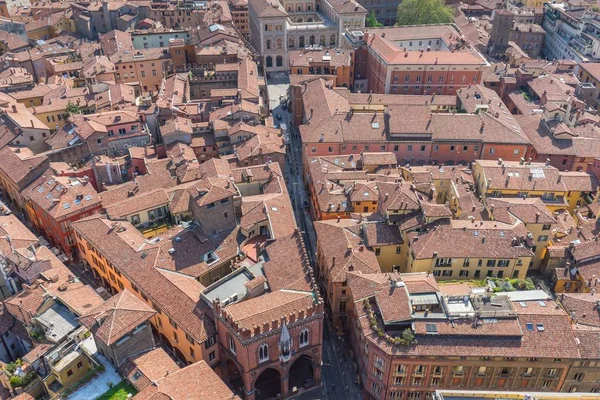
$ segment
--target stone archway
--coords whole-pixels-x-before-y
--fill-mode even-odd
[[[281,376],[280,372],[276,369],[272,368],[267,368],[263,370],[256,380],[254,385],[255,391],[255,400],[265,400],[277,397],[277,395],[281,393]]]
[[[185,356],[181,350],[178,347],[174,346],[173,347],[173,352],[175,356],[176,360],[178,360],[184,365],[186,365],[188,362]]]
[[[313,368],[313,361],[311,357],[306,355],[301,355],[296,359],[290,367],[288,375],[289,375],[289,389],[292,390],[296,387],[299,389],[308,385],[309,386],[313,384],[314,369]]]
[[[228,358],[225,363],[224,371],[224,375],[223,377],[225,381],[234,392],[241,393],[244,387],[243,379],[235,362]]]

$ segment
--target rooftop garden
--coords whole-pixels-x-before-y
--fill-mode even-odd
[[[378,337],[386,341],[392,345],[405,346],[410,346],[417,343],[414,333],[410,328],[406,328],[401,334],[400,336],[393,336],[388,334],[382,327],[383,323],[379,319],[374,310],[370,300],[368,299],[363,299],[363,305],[366,312],[367,312],[371,329],[376,333]]]
[[[35,372],[33,371],[26,372],[21,369],[23,364],[21,359],[17,359],[16,361],[9,363],[5,365],[4,370],[9,377],[9,382],[13,388],[24,387],[26,386],[34,380],[36,376]]]

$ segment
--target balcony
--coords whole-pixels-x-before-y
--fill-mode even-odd
[[[544,17],[548,19],[553,22],[554,22],[560,19],[560,13],[547,10],[544,15]]]

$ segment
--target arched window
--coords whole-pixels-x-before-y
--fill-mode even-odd
[[[314,35],[310,35],[309,38],[309,43],[310,45],[314,45],[315,43],[315,37]]]
[[[289,37],[288,40],[288,47],[292,48],[295,47],[295,41],[294,37]]]
[[[233,337],[229,337],[229,345],[230,351],[234,354],[236,354],[236,345],[234,340]]]
[[[269,360],[268,349],[268,345],[266,344],[262,344],[259,348],[259,363],[264,362]]]
[[[307,6],[307,11],[311,11],[312,9],[311,5],[309,3]]]
[[[304,22],[303,21],[303,18],[298,18],[297,22],[300,23]]]
[[[299,47],[301,47],[301,48],[305,47],[305,38],[304,36],[300,36],[299,39]]]
[[[266,42],[266,49],[271,49],[271,41],[269,38]]]
[[[308,328],[304,328],[300,333],[299,343],[299,347],[303,347],[309,344],[309,332]]]
[[[297,11],[301,12],[302,10],[302,5],[298,5],[297,7]]]
[[[325,35],[320,35],[320,39],[319,43],[321,46],[325,46],[326,44],[326,39]]]
[[[277,39],[276,45],[277,47],[277,49],[281,50],[282,48],[282,41],[281,39]]]
[[[290,5],[288,5],[287,10],[288,12],[292,12],[292,6]]]
[[[335,34],[331,34],[330,39],[330,45],[335,45],[336,43],[336,36]]]
[[[272,67],[272,58],[273,57],[269,56],[267,57],[266,58],[266,67],[268,68]]]
[[[310,16],[308,19],[307,17],[307,22],[313,22],[313,20]]]
[[[278,67],[282,67],[283,65],[283,60],[282,56],[277,56],[276,59],[276,66]]]

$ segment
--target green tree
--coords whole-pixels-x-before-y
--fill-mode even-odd
[[[81,112],[80,108],[76,103],[72,103],[70,100],[68,103],[65,111],[69,116],[75,114],[81,114]]]
[[[398,11],[397,26],[433,24],[451,23],[453,20],[453,13],[451,8],[444,5],[443,0],[403,0],[401,4],[398,7]]]
[[[371,11],[366,19],[366,23],[367,27],[383,27],[383,24],[382,24],[376,19],[375,14],[373,10],[371,10]]]

